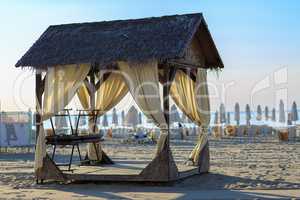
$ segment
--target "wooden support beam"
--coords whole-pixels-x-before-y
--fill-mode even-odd
[[[96,91],[100,88],[101,82],[106,80],[108,78],[109,74],[110,73],[108,73],[96,83],[95,82],[95,76],[97,72],[96,71],[94,66],[94,69],[93,67],[89,73],[90,80],[87,84],[85,80],[85,83],[88,88],[89,86],[90,102],[90,110],[97,113],[94,113],[93,113],[93,116],[89,120],[89,127],[94,127],[94,132],[97,121],[97,116],[99,111],[97,110],[96,109]],[[101,160],[98,161],[100,161],[99,164],[113,164],[113,162],[106,153],[102,150],[101,145],[99,142],[96,146],[95,144],[95,150],[97,153],[98,145],[102,152]],[[97,115],[95,117],[94,115],[95,114]],[[100,158],[97,155],[98,159]],[[88,83],[88,87],[87,85]]]
[[[169,88],[168,82],[165,82],[163,86],[163,109],[167,125],[167,129],[168,135],[166,143],[166,149],[167,151],[165,155],[169,156],[168,157],[167,162],[168,169],[167,167],[168,174],[167,176],[169,181],[170,177],[170,167],[169,169],[170,163],[170,131],[169,126],[170,120],[169,113],[169,92],[170,86]],[[169,70],[168,68],[164,68],[164,80],[169,80]]]
[[[95,84],[95,89],[96,91],[100,88],[101,84],[102,83],[107,80],[110,74],[110,72],[107,72],[104,74],[103,75],[100,79],[101,80],[97,80],[99,81]]]
[[[196,70],[180,70],[182,71],[188,76],[195,82],[196,82],[196,78],[197,72]]]
[[[180,61],[174,60],[169,60],[168,59],[167,64],[171,65],[176,68],[183,69],[196,69],[201,68],[201,65],[194,64]]]
[[[43,77],[40,87],[42,95],[43,94],[45,89],[45,85],[47,73],[44,78]]]
[[[38,112],[39,109],[42,104],[42,98],[43,90],[44,90],[42,86],[43,86],[42,76],[41,72],[36,71],[35,78],[35,87],[36,103],[36,142],[37,140],[40,128],[40,124],[42,119],[41,120],[41,116]]]
[[[176,73],[176,69],[173,68],[173,69],[168,66],[164,68],[164,80],[166,81],[163,86],[163,98],[164,112],[166,120],[168,132],[168,135],[166,143],[166,149],[167,151],[165,155],[169,156],[168,157],[167,161],[168,171],[168,180],[170,180],[177,176],[178,172],[178,170],[175,163],[173,159],[172,153],[170,147],[170,106],[169,101],[170,89],[171,85]]]

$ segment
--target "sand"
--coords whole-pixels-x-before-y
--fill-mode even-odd
[[[18,199],[63,199],[107,199],[213,199],[225,199],[240,198],[244,199],[263,198],[300,198],[300,142],[279,142],[277,137],[267,136],[269,137],[241,138],[228,138],[218,139],[210,138],[211,166],[210,173],[205,175],[197,176],[172,184],[156,186],[152,185],[109,183],[111,184],[102,183],[74,184],[63,185],[56,183],[49,183],[42,185],[36,185],[33,179],[33,153],[24,153],[20,149],[18,153],[0,153],[0,199],[9,199],[13,198]],[[137,160],[149,162],[153,156],[153,151],[156,147],[152,145],[122,144],[120,139],[105,140],[104,147],[105,151],[117,162],[123,162]],[[174,157],[178,164],[183,164],[185,161],[194,144],[195,138],[192,136],[183,141],[179,140],[172,140],[171,144]],[[62,160],[66,159],[70,149],[60,149],[58,153],[58,160]]]

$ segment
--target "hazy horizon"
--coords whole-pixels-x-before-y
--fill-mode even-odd
[[[225,66],[221,73],[217,76],[214,72],[209,72],[209,82],[212,83],[210,87],[212,110],[216,110],[220,102],[224,102],[230,111],[236,102],[240,102],[242,110],[247,102],[255,106],[259,104],[277,108],[279,99],[283,98],[289,109],[293,100],[300,104],[300,96],[298,92],[300,65],[299,49],[300,45],[300,28],[298,20],[300,16],[300,2],[296,0],[282,1],[278,0],[266,1],[261,0],[247,1],[163,1],[136,1],[132,0],[118,1],[75,1],[62,1],[43,2],[32,0],[22,2],[13,0],[0,3],[0,20],[2,27],[0,33],[1,42],[0,47],[0,66],[1,70],[0,77],[0,99],[3,110],[26,110],[34,107],[34,72],[29,70],[16,69],[14,65],[46,29],[49,25],[57,24],[136,18],[202,12],[205,18]],[[118,107],[126,106],[123,100]]]

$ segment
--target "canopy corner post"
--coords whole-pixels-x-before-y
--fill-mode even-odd
[[[168,65],[164,67],[164,73],[163,96],[163,109],[167,125],[167,137],[166,146],[168,159],[168,180],[175,179],[173,178],[178,176],[178,170],[173,158],[172,153],[170,147],[170,100],[169,102],[170,94],[170,90],[172,82],[175,76],[176,70]]]
[[[36,110],[35,114],[36,118],[35,117],[36,129],[36,137],[35,146],[37,140],[41,124],[40,126],[40,124],[42,120],[41,117],[40,113],[38,112],[42,103],[42,97],[45,85],[44,87],[44,84],[42,78],[42,72],[38,70],[37,70],[35,74],[35,86],[36,104]]]
[[[89,102],[90,100],[90,110],[93,112],[95,112],[96,108],[96,93],[99,88],[100,88],[101,84],[101,82],[103,82],[108,78],[108,74],[96,83],[96,79],[95,78],[97,71],[96,69],[99,69],[99,65],[98,63],[94,63],[88,75],[89,77],[89,81],[87,80],[86,84],[90,85],[90,94],[89,92],[90,97]],[[97,146],[99,145],[101,152],[101,160],[99,157],[99,164],[114,164],[114,163],[110,157],[102,150],[101,143],[95,146]],[[92,117],[94,118],[89,119],[88,124],[89,122],[89,127],[92,127],[97,125],[94,116]],[[98,152],[98,147],[95,147],[97,150]],[[88,154],[86,156],[88,159]]]
[[[42,120],[41,114],[39,112],[40,108],[41,110],[42,100],[42,95],[44,90],[44,86],[42,78],[42,72],[38,70],[36,70],[35,75],[35,89],[36,103],[35,122],[36,131],[35,134],[35,143],[34,148],[36,148],[37,143]],[[41,178],[41,182],[43,182],[43,180],[40,175],[40,173],[35,173],[35,177],[37,185],[39,182],[39,178]]]

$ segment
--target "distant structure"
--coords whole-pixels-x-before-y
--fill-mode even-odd
[[[181,121],[181,122],[186,123],[191,123],[191,120],[183,113],[182,112]]]
[[[227,124],[229,125],[231,123],[230,116],[230,112],[227,112],[226,123]]]
[[[107,116],[105,113],[103,116],[102,123],[103,128],[104,127],[108,127],[109,126]]]
[[[284,123],[286,122],[285,115],[284,105],[283,100],[280,100],[279,107],[279,122]]]
[[[177,107],[174,105],[171,106],[170,121],[174,123],[175,122],[181,122],[181,120]]]
[[[264,112],[265,116],[265,120],[268,121],[269,119],[269,110],[268,106],[265,106],[265,111]]]
[[[291,114],[291,120],[294,122],[299,120],[298,115],[298,111],[296,102],[294,101],[292,105]]]
[[[125,123],[126,125],[137,126],[139,124],[138,117],[138,111],[133,105],[129,110],[125,117]]]
[[[237,125],[240,125],[240,108],[239,103],[236,103],[235,105],[235,109],[234,120],[235,120]]]
[[[112,124],[118,125],[119,124],[118,121],[118,117],[117,112],[115,108],[113,108],[112,119]]]
[[[140,124],[144,123],[142,121],[142,113],[140,111],[138,114],[138,123]]]
[[[246,114],[246,124],[249,125],[250,125],[251,116],[251,112],[249,104],[247,104],[246,107],[246,112],[245,110]]]
[[[272,121],[275,122],[276,120],[276,109],[274,107],[272,110]]]
[[[261,121],[262,119],[262,109],[260,105],[258,105],[257,108],[257,113],[256,117],[257,121]]]
[[[125,125],[125,112],[126,111],[122,110],[121,115],[122,125]]]
[[[292,125],[292,113],[288,113],[287,125]]]
[[[225,106],[222,102],[220,105],[219,111],[220,109],[220,122],[223,123],[221,124],[226,123],[226,113]]]
[[[214,124],[217,125],[219,124],[219,114],[217,110],[215,113],[214,122]]]

